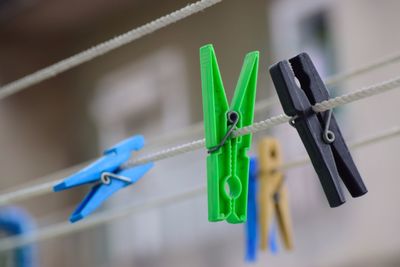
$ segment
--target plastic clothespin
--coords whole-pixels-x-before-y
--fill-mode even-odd
[[[326,196],[331,207],[336,207],[344,203],[345,199],[339,181],[340,176],[353,197],[359,197],[368,192],[348,149],[335,118],[331,110],[321,113],[316,114],[312,109],[312,105],[330,99],[329,94],[311,59],[305,52],[287,61],[282,61],[274,65],[269,70],[281,103],[286,114],[295,117],[291,124],[296,128],[318,175]],[[295,83],[295,76],[300,83],[301,88]]]
[[[279,232],[283,241],[283,245],[287,250],[291,250],[293,247],[293,234],[286,187],[284,183],[284,175],[280,169],[282,166],[282,160],[280,144],[277,139],[271,138],[263,138],[260,142],[258,147],[259,157],[259,177],[260,183],[259,206],[259,220],[261,236],[260,241],[261,249],[265,250],[269,247],[271,236],[272,226],[274,214],[278,225]],[[270,250],[275,250],[276,248],[270,247]]]
[[[76,173],[70,176],[52,188],[56,192],[68,189],[85,184],[98,182],[91,190],[70,217],[70,222],[75,222],[89,215],[114,193],[123,188],[136,182],[148,171],[152,168],[153,163],[149,163],[128,169],[124,169],[120,168],[122,164],[130,158],[133,151],[139,151],[144,145],[144,137],[137,135],[123,141],[119,143],[111,148],[104,151],[104,156],[99,159],[87,167]]]
[[[13,207],[6,207],[0,209],[0,232],[4,232],[8,234],[21,236],[29,234],[35,225],[33,218],[22,208],[11,206]],[[37,253],[36,248],[34,244],[30,244],[19,247],[15,250],[15,262],[17,267],[33,267],[37,266]]]
[[[203,106],[205,129],[206,145],[209,154],[207,158],[208,212],[209,221],[218,221],[225,220],[230,223],[242,223],[246,221],[247,211],[248,180],[249,172],[249,158],[247,154],[251,144],[251,134],[239,137],[231,137],[232,132],[237,128],[244,127],[253,124],[254,109],[258,71],[259,52],[248,53],[245,58],[231,105],[229,106],[225,93],[215,53],[212,45],[205,45],[200,50],[201,75],[202,83]]]
[[[250,162],[249,175],[248,196],[248,200],[247,221],[245,225],[246,235],[246,250],[245,257],[246,261],[251,262],[255,262],[257,257],[258,242],[258,226],[257,219],[258,221],[257,202],[257,174],[258,170],[257,165],[257,161],[255,158],[251,158]]]
[[[279,251],[278,243],[277,238],[278,240],[278,235],[277,228],[275,223],[273,223],[269,232],[269,238],[268,242],[269,246],[269,249],[272,254],[277,254]]]
[[[259,245],[259,225],[258,220],[259,216],[258,209],[258,166],[257,159],[253,157],[250,161],[249,177],[248,198],[248,202],[247,221],[245,225],[246,236],[245,253],[245,258],[247,262],[255,262],[257,258],[257,253]],[[271,227],[268,241],[270,250],[274,254],[276,254],[278,250],[276,227]]]

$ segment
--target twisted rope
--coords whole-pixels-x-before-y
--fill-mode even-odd
[[[157,19],[144,25],[129,31],[123,34],[106,41],[86,50],[33,73],[22,78],[0,87],[0,99],[2,99],[55,76],[61,73],[101,56],[115,49],[139,39],[167,26],[214,5],[222,1],[223,0],[201,0]]]

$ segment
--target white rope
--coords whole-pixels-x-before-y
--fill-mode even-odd
[[[321,112],[329,110],[341,105],[356,101],[372,96],[388,91],[400,86],[400,77],[396,77],[396,78],[383,82],[379,84],[370,86],[351,93],[330,99],[317,104],[312,108],[316,112]]]
[[[62,181],[60,180],[68,176],[72,173],[76,172],[85,167],[92,162],[90,161],[85,162],[81,163],[69,168],[63,169],[61,170],[39,179],[41,182],[34,184],[23,185],[0,195],[0,206],[5,205],[10,203],[24,200],[39,196],[53,192],[53,186],[57,183]]]
[[[400,84],[400,77],[375,85],[360,90],[352,93],[337,97],[321,103],[317,103],[313,108],[316,112],[322,112],[333,108],[342,105],[376,95],[398,87]],[[204,147],[205,140],[201,139],[154,153],[149,155],[133,159],[122,165],[126,168],[149,162],[157,161],[173,157],[185,153],[199,149]],[[27,199],[52,192],[52,188],[57,183],[61,181],[57,178],[52,181],[13,191],[0,195],[0,205],[4,205],[13,202]],[[255,133],[288,122],[291,118],[283,114],[265,120],[253,124],[253,125],[238,129],[232,134],[235,136],[244,135],[250,133]],[[78,169],[74,167],[73,170]]]
[[[35,242],[42,241],[57,237],[79,232],[89,228],[108,223],[114,220],[152,209],[163,207],[178,202],[184,201],[205,194],[206,190],[205,185],[197,188],[185,191],[181,193],[170,196],[158,198],[144,202],[127,205],[123,208],[113,209],[107,211],[99,212],[80,222],[75,224],[72,224],[65,222],[45,227],[27,235],[10,237],[0,239],[0,251],[10,250],[15,248]],[[400,127],[397,127],[373,136],[359,140],[349,145],[350,149],[357,149],[372,144],[377,143],[400,136]],[[310,161],[308,157],[303,158],[283,165],[282,170],[288,170],[305,165]]]
[[[379,68],[383,67],[387,65],[392,64],[400,60],[400,53],[397,53],[392,55],[371,63],[365,65],[349,71],[339,74],[330,77],[325,81],[326,85],[330,86],[335,85],[341,83],[341,82],[349,79],[366,73]]]
[[[204,148],[205,144],[205,139],[195,141],[181,145],[154,153],[146,156],[133,159],[122,165],[122,168],[127,168],[143,164],[145,163],[157,161],[165,159],[202,148]],[[233,136],[237,137],[238,136],[245,135],[249,133],[255,133],[289,121],[291,118],[283,114],[282,114],[254,124],[250,126],[239,129],[233,132]]]
[[[356,149],[372,144],[381,142],[387,140],[391,139],[400,135],[400,127],[395,127],[379,134],[364,138],[350,144],[349,147],[351,149]],[[287,163],[282,166],[281,170],[284,171],[295,168],[305,165],[310,162],[310,158],[308,156],[304,156],[303,158]]]
[[[61,73],[97,57],[105,54],[117,48],[129,43],[189,16],[203,10],[216,4],[223,0],[201,0],[186,7],[130,31],[126,33],[113,38],[103,43],[97,45],[91,48],[31,74],[0,87],[0,100],[7,97],[31,86],[53,77]],[[329,86],[339,83],[351,78],[385,66],[397,62],[400,58],[400,54],[395,54],[381,60],[368,64],[347,72],[330,77],[326,80],[326,84]],[[278,99],[271,99],[266,101],[268,106],[276,104]]]
[[[150,140],[148,147],[158,147],[167,144],[175,143],[182,140],[182,139],[191,137],[195,136],[199,136],[204,133],[204,127],[203,122],[199,122],[191,125],[183,129],[178,131],[154,140]],[[267,99],[261,100],[257,102],[255,106],[254,113],[255,117],[263,115],[269,109],[278,103],[280,103],[276,97],[272,97]]]
[[[329,100],[318,103],[313,106],[313,110],[316,112],[323,112],[334,108],[338,106],[343,105],[376,95],[396,88],[400,86],[400,77],[397,77],[391,80],[359,90],[355,92],[333,98]],[[125,167],[131,167],[146,163],[160,160],[172,157],[191,151],[196,150],[203,147],[205,143],[205,139],[200,140],[164,150],[148,156],[131,160],[122,166]],[[234,137],[245,135],[251,133],[255,133],[290,121],[292,118],[284,114],[281,114],[259,122],[255,123],[252,125],[238,129],[233,132]]]
[[[223,0],[202,0],[189,5],[181,9],[164,16],[137,28],[115,37],[105,42],[99,44],[89,49],[33,73],[22,78],[0,87],[0,99],[7,97],[31,86],[53,77],[72,68],[105,54],[113,50],[154,32],[158,30],[212,6],[222,1]]]
[[[150,162],[157,161],[177,156],[178,155],[199,149],[204,147],[205,143],[205,139],[201,139],[201,140],[194,141],[189,143],[170,148],[149,155],[136,159],[131,160],[126,163],[122,165],[122,168],[128,168],[130,167],[139,165]]]
[[[375,62],[361,66],[352,70],[345,72],[329,77],[325,80],[325,84],[329,87],[333,87],[345,81],[363,74],[367,73],[376,69],[381,68],[387,65],[395,63],[400,60],[400,54],[398,53]],[[149,143],[153,147],[175,142],[180,140],[183,138],[198,135],[204,132],[203,124],[204,123],[200,122],[186,128],[178,132],[172,134],[164,138],[160,138]],[[263,113],[270,108],[279,104],[279,99],[275,96],[257,102],[254,110],[255,116],[263,115]]]
[[[23,236],[18,236],[2,238],[0,242],[0,251],[8,250],[31,243],[78,232],[98,225],[104,224],[119,218],[135,214],[155,208],[159,208],[174,203],[183,201],[205,193],[206,188],[203,186],[201,187],[185,191],[183,193],[177,194],[171,196],[156,198],[142,203],[138,203],[127,205],[123,208],[114,209],[109,211],[101,212],[95,214],[87,219],[75,224],[72,224],[68,222],[59,223],[31,233]]]

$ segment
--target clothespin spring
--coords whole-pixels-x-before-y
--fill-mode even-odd
[[[106,184],[104,185],[108,185],[110,184],[112,179],[111,178],[123,181],[128,183],[132,183],[132,180],[124,176],[117,175],[113,173],[109,172],[103,172],[101,175],[101,180],[100,178],[101,183]]]
[[[293,127],[295,127],[296,119],[300,118],[298,117],[300,116],[296,115],[292,117],[291,117],[289,121],[289,124]]]
[[[324,129],[322,136],[323,140],[326,144],[330,144],[334,142],[335,140],[335,135],[333,131],[329,130],[330,123],[333,111],[331,108],[327,113],[327,116]],[[296,115],[290,118],[289,123],[292,127],[295,127],[296,119],[300,118],[298,117],[300,116]]]
[[[228,122],[230,126],[227,132],[220,143],[214,147],[210,148],[208,151],[209,155],[210,154],[218,150],[225,144],[228,139],[232,134],[236,127],[239,121],[239,114],[235,111],[229,111],[227,114],[227,116]]]
[[[330,144],[334,142],[335,140],[335,133],[334,135],[333,131],[329,130],[330,123],[332,115],[333,110],[331,109],[330,109],[327,114],[327,118],[326,119],[324,131],[322,136],[325,143]]]

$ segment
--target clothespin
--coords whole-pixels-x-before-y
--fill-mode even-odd
[[[259,180],[258,173],[259,173],[257,160],[254,156],[250,161],[249,177],[248,198],[248,203],[247,220],[245,226],[246,235],[245,254],[245,258],[247,262],[255,262],[257,258],[257,254],[259,242],[259,225],[258,221],[259,217],[258,200],[258,178]],[[271,252],[275,254],[278,250],[276,230],[276,227],[271,227],[269,234],[269,247]]]
[[[34,227],[35,223],[32,217],[24,209],[15,206],[0,208],[0,232],[4,232],[9,235],[18,236],[28,235]],[[26,244],[15,249],[15,266],[20,267],[34,267],[38,266],[37,253],[35,244]]]
[[[291,250],[293,247],[293,238],[291,221],[286,187],[284,183],[284,175],[280,169],[282,166],[282,160],[280,144],[277,139],[271,138],[263,138],[260,142],[258,147],[259,157],[259,175],[260,185],[259,204],[259,222],[261,235],[260,242],[261,249],[266,250],[268,247],[272,226],[274,213],[278,224],[279,232],[283,241],[283,245],[287,250]]]
[[[332,111],[332,110],[317,114],[312,109],[312,105],[329,99],[329,94],[311,59],[305,52],[287,61],[282,61],[274,65],[269,70],[281,103],[286,114],[294,118],[291,124],[296,128],[318,175],[326,196],[331,207],[336,207],[344,203],[345,199],[338,179],[341,178],[352,196],[357,197],[364,195],[367,190],[348,149]],[[295,83],[295,76],[300,83],[301,88]]]
[[[257,187],[258,189],[257,174],[258,170],[257,166],[257,162],[256,158],[251,158],[250,162],[249,175],[248,200],[247,221],[245,225],[246,235],[246,250],[245,257],[246,261],[251,262],[256,261],[258,244],[258,226],[257,219],[258,221],[257,200]]]
[[[278,235],[277,228],[275,223],[273,223],[269,232],[269,238],[268,242],[269,246],[269,251],[273,254],[277,254],[279,251],[278,243],[277,238],[278,240]]]
[[[99,159],[87,167],[76,173],[66,178],[65,180],[54,186],[53,190],[56,192],[68,189],[85,184],[92,183],[96,183],[91,190],[70,217],[70,222],[75,222],[86,217],[96,209],[107,199],[113,194],[119,190],[138,181],[144,174],[152,168],[153,163],[149,163],[139,166],[127,169],[120,168],[122,164],[130,158],[133,151],[139,151],[144,145],[144,138],[138,135],[125,140],[110,148],[104,151],[104,156]]]
[[[248,53],[245,58],[231,105],[228,105],[215,53],[212,45],[206,45],[200,49],[201,74],[206,145],[209,154],[207,158],[208,210],[209,221],[217,221],[226,220],[230,223],[242,223],[246,221],[247,211],[248,182],[249,168],[249,158],[247,154],[251,144],[251,134],[239,137],[231,137],[235,129],[247,126],[253,123],[258,67],[259,52]]]

